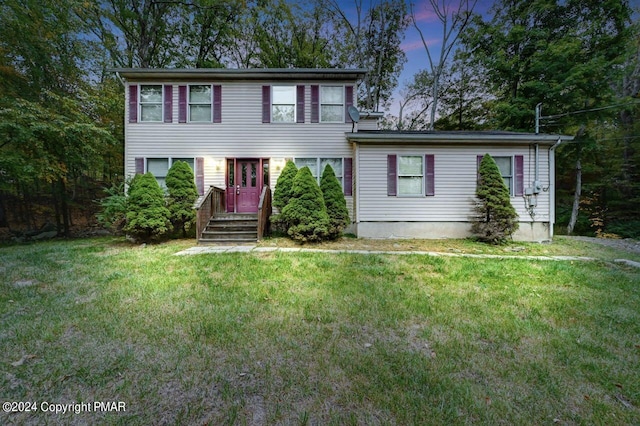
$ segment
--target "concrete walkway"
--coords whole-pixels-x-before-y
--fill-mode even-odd
[[[236,246],[195,246],[177,253],[174,255],[189,255],[213,253],[252,253],[281,252],[285,253],[294,252],[331,253],[360,254],[408,255],[420,255],[438,257],[456,257],[477,258],[500,259],[519,259],[553,261],[595,261],[599,259],[588,257],[566,256],[527,256],[483,254],[447,253],[441,252],[419,251],[387,251],[365,250],[337,250],[323,249],[301,248],[258,247],[254,245],[240,245]]]

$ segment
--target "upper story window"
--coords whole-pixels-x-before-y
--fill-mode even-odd
[[[140,85],[140,96],[139,100],[140,112],[140,121],[145,122],[163,122],[163,85]]]
[[[292,123],[296,121],[296,86],[272,86],[272,115],[271,122]]]
[[[320,122],[344,122],[344,86],[320,86]]]
[[[212,89],[211,85],[190,85],[188,94],[189,98],[189,122],[212,122]]]

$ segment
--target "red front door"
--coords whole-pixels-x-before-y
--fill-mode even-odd
[[[249,160],[246,159],[228,160],[229,166],[227,170],[229,174],[227,181],[229,184],[227,188],[227,206],[229,211],[240,213],[258,213],[258,203],[260,200],[260,191],[262,187],[262,174],[260,168],[260,160],[253,159]]]

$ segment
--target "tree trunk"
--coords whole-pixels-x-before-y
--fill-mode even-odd
[[[577,157],[576,164],[576,184],[573,204],[571,217],[569,223],[567,227],[567,234],[570,235],[573,233],[578,217],[581,192],[582,169],[581,168],[581,153],[582,149],[581,145],[578,145]]]

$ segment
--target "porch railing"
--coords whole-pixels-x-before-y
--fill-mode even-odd
[[[226,211],[225,201],[226,203],[225,194],[225,190],[211,185],[210,188],[201,200],[194,206],[196,210],[196,239],[200,240],[202,233],[212,216],[216,213],[222,213]]]
[[[262,239],[264,235],[268,232],[269,218],[272,213],[272,203],[271,190],[269,186],[265,186],[262,191],[259,202],[258,207],[258,235],[257,233],[258,240]]]

